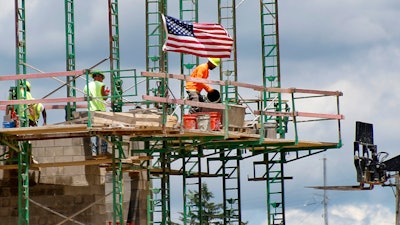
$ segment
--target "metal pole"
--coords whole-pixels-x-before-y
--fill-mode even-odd
[[[396,223],[394,224],[399,225],[400,225],[400,217],[399,213],[400,203],[399,192],[400,194],[400,179],[399,172],[396,176],[395,180],[396,184]]]
[[[328,220],[327,203],[327,192],[326,188],[325,188],[327,184],[326,167],[326,159],[324,156],[323,161],[323,176],[324,188],[323,192],[324,192],[323,196],[324,212],[324,224],[327,225],[328,225]]]

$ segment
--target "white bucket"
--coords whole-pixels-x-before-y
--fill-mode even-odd
[[[204,131],[209,131],[210,129],[210,115],[206,114],[202,115],[198,115],[197,118],[197,126],[199,130]]]

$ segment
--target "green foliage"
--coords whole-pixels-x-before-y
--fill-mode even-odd
[[[202,183],[201,190],[199,191],[189,191],[188,200],[188,212],[186,224],[193,225],[199,225],[197,224],[206,225],[213,224],[217,225],[219,224],[223,224],[223,204],[217,204],[211,201],[214,197],[213,193],[209,191],[206,183]],[[181,221],[185,221],[183,217],[180,217]],[[183,215],[183,213],[180,214]]]

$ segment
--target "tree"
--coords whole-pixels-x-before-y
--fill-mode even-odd
[[[188,218],[185,224],[195,225],[199,224],[203,225],[207,225],[214,224],[214,225],[223,224],[223,204],[217,204],[211,201],[214,197],[213,193],[209,191],[206,183],[202,183],[200,192],[198,191],[189,191],[189,195],[188,197],[189,201],[188,204],[189,208],[188,213]],[[179,218],[184,222],[184,217]],[[183,215],[183,213],[180,214]]]

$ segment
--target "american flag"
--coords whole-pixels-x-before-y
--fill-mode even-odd
[[[190,23],[168,16],[162,14],[165,29],[167,33],[167,39],[163,46],[163,51],[170,51],[191,54],[202,57],[226,58],[230,58],[230,54],[232,49],[233,41],[228,32],[220,24],[206,23]]]

